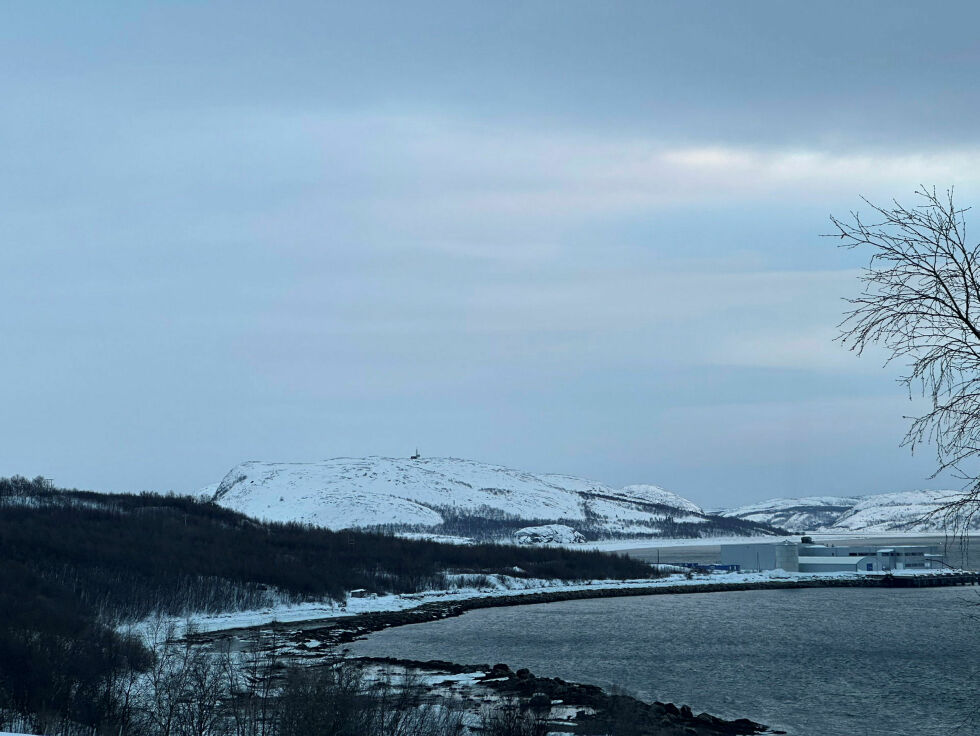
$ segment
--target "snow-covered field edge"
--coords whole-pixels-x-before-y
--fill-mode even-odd
[[[724,544],[777,543],[788,541],[799,542],[802,536],[808,536],[818,543],[859,539],[918,539],[929,538],[940,542],[944,540],[960,539],[961,536],[939,532],[887,531],[869,532],[865,531],[843,532],[804,532],[791,534],[784,536],[759,536],[680,538],[651,538],[606,540],[587,542],[577,544],[549,545],[585,550],[590,549],[611,552],[650,548],[689,547],[716,546]]]

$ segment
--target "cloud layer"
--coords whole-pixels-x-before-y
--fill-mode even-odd
[[[294,459],[422,450],[628,482],[663,482],[709,506],[798,493],[852,493],[922,486],[930,464],[896,447],[910,406],[876,356],[858,360],[833,342],[845,296],[854,292],[861,259],[819,238],[829,215],[861,206],[860,196],[908,201],[918,184],[955,185],[964,204],[980,195],[980,137],[967,125],[977,101],[961,84],[976,61],[960,24],[939,49],[910,43],[897,55],[892,39],[929,27],[914,6],[899,6],[855,48],[855,29],[804,9],[756,2],[743,11],[696,3],[516,8],[504,13],[476,3],[433,14],[386,4],[367,17],[357,8],[313,4],[274,14],[248,2],[89,14],[70,5],[48,13],[22,5],[3,9],[0,75],[9,110],[1,119],[0,327],[6,358],[0,365],[0,397],[8,420],[0,435],[0,473],[44,474],[70,485],[115,489],[199,487],[245,458]],[[874,4],[847,6],[857,20],[880,16]]]

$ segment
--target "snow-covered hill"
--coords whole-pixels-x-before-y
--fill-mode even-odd
[[[901,530],[911,532],[941,532],[951,524],[956,525],[957,520],[947,520],[940,516],[928,518],[936,508],[956,497],[956,492],[945,490],[920,490],[916,491],[872,495],[862,499],[838,519],[830,528],[836,531],[862,531],[877,532]],[[980,530],[980,518],[975,518],[971,526],[972,531]]]
[[[588,479],[554,474],[537,474],[466,460],[450,458],[405,459],[370,457],[335,459],[309,463],[246,462],[232,469],[219,484],[213,498],[217,503],[257,518],[275,521],[297,521],[335,529],[391,525],[403,530],[434,529],[443,533],[470,536],[472,528],[481,526],[501,532],[529,526],[528,522],[562,523],[603,536],[675,534],[679,528],[695,537],[701,527],[707,532],[721,523],[728,534],[761,533],[754,525],[734,519],[728,520],[707,516],[697,504],[658,487],[646,485],[616,489]]]
[[[634,484],[623,487],[620,492],[634,499],[654,504],[660,504],[695,514],[704,514],[704,509],[679,495],[654,485],[644,484]]]
[[[775,525],[794,532],[812,531],[819,532],[895,532],[940,533],[953,528],[940,516],[930,517],[930,513],[943,503],[956,496],[956,491],[940,490],[919,490],[904,492],[879,494],[862,497],[807,497],[795,499],[775,499],[721,512],[725,516]],[[972,521],[971,530],[980,530],[980,517]]]
[[[854,507],[861,498],[855,497],[820,496],[822,497],[781,498],[764,501],[721,512],[725,516],[769,524],[791,531],[802,531],[815,530],[832,525],[845,513]]]

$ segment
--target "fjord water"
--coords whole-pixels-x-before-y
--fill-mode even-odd
[[[976,588],[891,589],[827,588],[798,590],[750,591],[585,600],[473,611],[457,618],[385,630],[351,646],[353,654],[470,663],[507,663],[514,668],[527,667],[535,674],[622,688],[644,699],[689,704],[694,710],[729,718],[746,717],[799,736],[931,736],[980,733],[980,623],[975,619],[980,601]]]

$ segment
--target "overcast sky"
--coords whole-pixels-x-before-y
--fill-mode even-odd
[[[612,484],[656,482],[711,508],[777,496],[866,493],[934,486],[930,453],[914,457],[898,446],[915,406],[876,356],[858,359],[832,341],[862,259],[821,238],[831,213],[842,215],[869,199],[912,201],[916,185],[956,186],[960,205],[980,200],[980,7],[973,3],[597,2],[236,2],[5,2],[0,15],[0,474],[47,475],[61,485],[107,490],[193,490],[218,480],[237,462],[424,453],[590,477]]]

